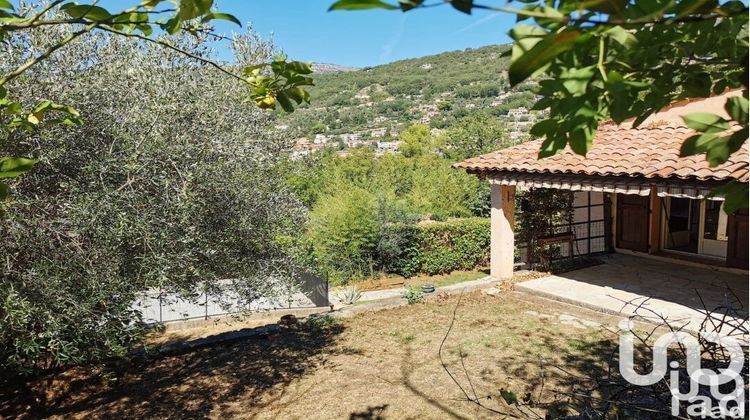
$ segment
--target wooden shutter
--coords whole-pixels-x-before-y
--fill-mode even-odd
[[[750,250],[748,245],[749,239],[748,231],[749,227],[748,222],[748,209],[737,210],[735,214],[729,216],[727,223],[728,236],[727,253],[727,266],[738,268],[748,269],[748,254]]]

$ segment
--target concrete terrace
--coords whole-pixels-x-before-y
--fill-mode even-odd
[[[674,326],[685,326],[687,330],[697,331],[701,329],[701,323],[705,318],[705,308],[718,314],[717,308],[729,306],[738,310],[739,320],[748,320],[748,276],[699,266],[682,264],[655,259],[616,253],[601,257],[605,264],[522,282],[514,285],[517,290],[613,314],[626,316],[637,315],[646,320],[659,321],[660,316],[666,318]]]

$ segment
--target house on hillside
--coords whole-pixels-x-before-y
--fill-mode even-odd
[[[311,155],[313,153],[325,147],[325,144],[312,142],[308,138],[304,137],[296,140],[294,145],[292,149],[292,159],[295,160],[300,159],[305,156]]]
[[[507,117],[518,118],[523,116],[527,116],[529,115],[529,111],[527,108],[523,107],[517,107],[519,108],[514,108],[509,110],[507,115],[509,116]]]
[[[385,128],[376,128],[378,129],[373,129],[370,134],[372,138],[379,138],[384,137],[387,131],[387,129]]]
[[[404,142],[400,141],[392,141],[388,142],[377,142],[376,146],[376,150],[383,153],[393,153],[397,152],[400,146]]]
[[[313,141],[315,145],[316,144],[326,144],[328,143],[330,139],[327,135],[323,134],[316,134]]]
[[[363,144],[360,134],[356,133],[346,133],[340,135],[341,141],[345,143],[347,147],[356,147]]]
[[[536,159],[542,140],[533,141],[463,161],[453,166],[488,179],[491,185],[491,276],[500,279],[512,277],[514,268],[514,228],[515,194],[517,188],[549,188],[573,191],[575,199],[573,221],[556,232],[550,232],[550,239],[556,235],[571,241],[561,245],[563,255],[583,255],[607,252],[624,253],[670,261],[684,260],[712,267],[725,267],[748,270],[748,211],[743,210],[731,215],[724,213],[722,198],[709,196],[713,189],[730,181],[748,183],[748,149],[746,144],[725,163],[716,167],[709,167],[704,155],[680,157],[680,148],[684,140],[697,133],[683,125],[680,115],[692,112],[708,112],[725,115],[724,105],[728,96],[742,94],[735,91],[705,99],[683,101],[651,116],[637,128],[632,128],[632,122],[601,124],[587,157],[574,154],[570,149],[548,158]],[[747,289],[746,276],[743,287]]]

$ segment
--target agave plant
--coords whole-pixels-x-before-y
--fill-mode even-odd
[[[342,303],[347,305],[351,305],[359,301],[362,296],[362,292],[358,290],[355,286],[349,286],[341,291],[336,295],[337,299]]]

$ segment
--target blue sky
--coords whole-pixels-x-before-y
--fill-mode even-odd
[[[466,15],[446,6],[408,12],[376,10],[326,12],[334,0],[222,0],[218,3],[220,10],[232,13],[244,22],[251,22],[260,35],[269,36],[272,32],[276,44],[295,60],[338,64],[358,67],[380,64],[406,58],[416,57],[454,50],[510,42],[506,32],[513,26],[515,16],[475,10],[472,16]],[[230,30],[231,26],[221,25],[220,30]]]

